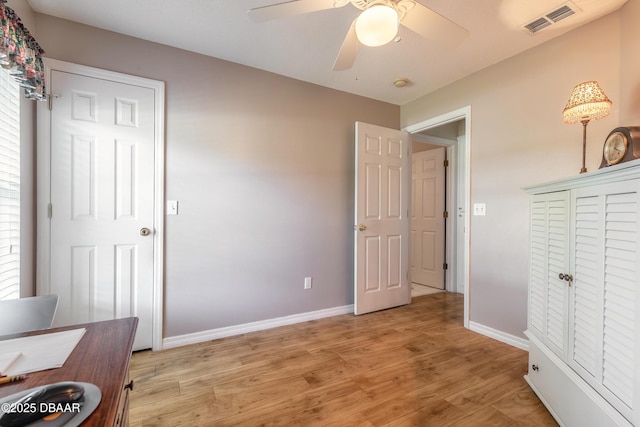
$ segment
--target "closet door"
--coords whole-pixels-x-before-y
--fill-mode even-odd
[[[638,296],[640,248],[640,218],[639,209],[640,183],[636,180],[577,189],[573,191],[572,204],[573,217],[571,238],[573,251],[571,260],[574,279],[570,297],[570,334],[569,365],[626,417],[631,421],[634,397],[634,376],[638,376],[638,365],[634,355],[638,350],[635,340],[638,333],[636,316],[638,304]]]
[[[559,278],[561,274],[569,274],[569,191],[556,192],[534,195],[531,200],[530,249],[529,323],[528,329],[534,333],[551,349],[564,360],[565,354],[567,332],[568,282]]]

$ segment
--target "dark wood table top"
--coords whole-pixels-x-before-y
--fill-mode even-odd
[[[0,338],[5,339],[43,334],[86,327],[86,332],[63,366],[59,368],[30,373],[26,379],[18,382],[0,385],[0,399],[7,396],[20,391],[43,385],[65,381],[87,382],[96,385],[101,391],[102,397],[99,405],[82,426],[92,426],[101,427],[114,425],[120,398],[123,391],[123,383],[127,377],[130,357],[138,319],[134,317],[68,326],[39,331],[29,332]]]

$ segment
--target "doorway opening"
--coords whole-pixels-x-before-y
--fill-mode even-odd
[[[446,207],[447,158],[446,153],[446,146],[452,143],[432,141],[430,137],[412,137],[411,186],[410,211],[409,219],[410,225],[410,263],[411,297],[415,297],[445,291],[445,273],[448,268],[446,253],[446,233],[448,218],[448,211]]]
[[[447,266],[444,273],[445,291],[464,293],[464,326],[468,328],[469,312],[469,220],[468,209],[470,202],[470,138],[471,106],[463,108],[408,126],[402,130],[409,132],[415,144],[429,144],[444,147],[449,164],[446,174],[445,204],[448,217],[445,234],[445,258]]]

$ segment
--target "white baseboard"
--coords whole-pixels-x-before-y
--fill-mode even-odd
[[[528,351],[529,349],[529,341],[526,339],[511,335],[506,333],[475,322],[469,321],[469,329],[473,331],[497,340],[515,347],[523,350]]]
[[[292,324],[345,314],[353,313],[354,305],[343,306],[287,316],[277,318],[220,328],[182,335],[164,338],[162,348],[166,349],[218,339]],[[529,343],[527,339],[520,338],[486,326],[475,322],[469,321],[469,329],[473,331],[521,349],[527,351],[529,348]]]
[[[353,305],[337,307],[271,319],[226,327],[182,335],[164,338],[162,348],[167,349],[232,336],[288,325],[329,317],[345,314],[353,313],[354,309]]]

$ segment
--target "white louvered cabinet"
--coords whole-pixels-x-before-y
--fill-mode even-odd
[[[571,178],[528,188],[531,198],[530,227],[530,254],[528,335],[530,347],[528,382],[560,424],[568,426],[640,426],[640,161],[635,161]]]
[[[538,338],[556,354],[560,357],[564,357],[566,346],[568,319],[567,315],[569,290],[564,281],[559,279],[559,275],[569,271],[568,231],[569,211],[569,193],[564,191],[533,195],[531,202],[531,219],[529,297],[529,331],[536,334]]]

